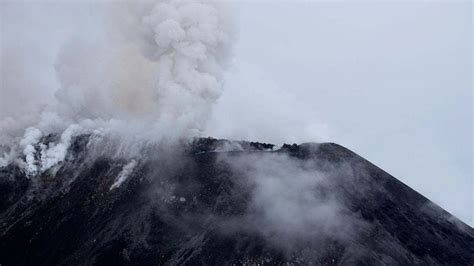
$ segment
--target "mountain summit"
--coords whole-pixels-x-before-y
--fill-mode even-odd
[[[202,138],[170,145],[148,145],[141,147],[120,146],[112,142],[94,140],[92,135],[82,135],[73,139],[63,160],[52,167],[34,174],[28,173],[22,166],[26,158],[19,158],[0,169],[0,265],[172,265],[177,264],[200,265],[280,264],[349,265],[414,265],[470,265],[474,263],[474,230],[398,180],[348,149],[333,143],[286,145],[278,148],[271,144]],[[55,141],[53,135],[41,139],[37,149],[29,161],[41,169],[41,147]]]

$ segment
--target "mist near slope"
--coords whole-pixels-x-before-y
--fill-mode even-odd
[[[226,221],[227,230],[240,230],[260,235],[275,246],[289,253],[295,249],[304,249],[308,243],[329,243],[333,241],[348,244],[355,241],[363,231],[370,226],[348,208],[338,194],[335,180],[325,172],[320,171],[322,165],[318,165],[312,160],[301,160],[287,156],[289,155],[270,152],[265,152],[239,156],[225,153],[219,156],[219,161],[229,165],[231,170],[241,177],[237,182],[243,187],[242,191],[251,191],[249,207],[245,216],[234,220]],[[354,178],[348,169],[341,168],[336,170],[349,180]],[[361,185],[358,189],[363,191],[365,185]],[[321,250],[327,249],[327,246],[320,246]]]
[[[1,81],[0,146],[0,165],[4,166],[19,156],[25,156],[24,167],[29,174],[33,175],[45,171],[63,159],[73,137],[83,134],[96,134],[120,138],[124,142],[135,143],[164,140],[171,141],[198,135],[203,129],[214,104],[221,94],[223,87],[222,76],[230,55],[234,31],[231,12],[227,4],[207,1],[98,2],[57,4],[51,3],[22,3],[2,2],[2,31],[6,29],[2,39],[1,76],[6,78]],[[35,29],[48,30],[48,25],[65,22],[65,32],[52,33],[51,48],[47,41],[33,52],[28,52],[28,42],[45,38]],[[41,167],[31,163],[40,139],[51,134],[60,134],[58,141],[40,147]],[[52,61],[54,71],[42,71]],[[32,58],[20,56],[25,50]],[[34,25],[35,20],[41,20],[44,24]],[[52,18],[44,17],[52,9]],[[21,17],[26,14],[26,23]],[[36,82],[42,79],[48,82]]]

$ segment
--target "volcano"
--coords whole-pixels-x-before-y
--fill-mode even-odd
[[[141,148],[130,157],[103,151],[117,146],[98,143],[91,144],[91,134],[74,137],[64,159],[52,168],[33,175],[26,173],[19,162],[26,158],[20,158],[0,169],[0,265],[173,265],[177,264],[198,265],[206,264],[219,265],[311,264],[316,265],[472,265],[474,261],[474,230],[406,185],[350,150],[333,143],[310,143],[276,146],[264,143],[201,138],[170,145],[152,145]],[[41,139],[37,146],[44,145],[56,141],[53,135]],[[36,152],[34,159],[39,167],[41,154]]]

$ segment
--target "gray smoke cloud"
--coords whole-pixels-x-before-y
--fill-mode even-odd
[[[1,89],[2,107],[0,115],[0,165],[5,165],[21,155],[25,156],[24,167],[30,175],[45,171],[64,159],[72,137],[83,134],[92,134],[115,136],[130,142],[139,140],[144,141],[172,140],[199,135],[203,130],[214,104],[220,96],[223,89],[223,73],[228,63],[234,32],[233,19],[228,6],[222,3],[206,1],[141,1],[71,3],[63,5],[48,4],[40,5],[21,3],[2,3],[3,24],[7,25],[2,43],[2,78]],[[22,54],[37,55],[28,51],[29,45],[17,47],[16,43],[42,37],[27,26],[38,27],[33,25],[22,25],[20,17],[26,13],[30,23],[44,16],[50,7],[54,19],[44,19],[46,25],[64,22],[67,30],[79,33],[58,33],[49,51],[35,50],[43,59],[15,57]],[[50,134],[60,134],[59,141],[40,148],[41,160],[40,166],[32,165],[31,157],[39,140]],[[53,73],[42,71],[40,63],[52,63]],[[37,76],[49,81],[39,84]],[[67,18],[69,13],[74,18]],[[25,105],[20,104],[25,98]]]

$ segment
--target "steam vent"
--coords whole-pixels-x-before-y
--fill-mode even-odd
[[[26,172],[18,161],[0,168],[0,265],[6,265],[239,265],[309,264],[318,265],[472,265],[474,261],[474,230],[398,180],[348,149],[333,143],[286,145],[279,147],[269,144],[220,140],[207,138],[184,141],[174,145],[147,145],[132,152],[121,153],[121,148],[130,151],[130,147],[119,147],[111,141],[93,139],[92,135],[80,135],[72,140],[64,160],[47,169],[43,167],[39,146],[31,158],[18,158],[19,162],[27,160],[40,170],[33,173]],[[55,137],[49,136],[41,139],[39,145],[48,145]]]

